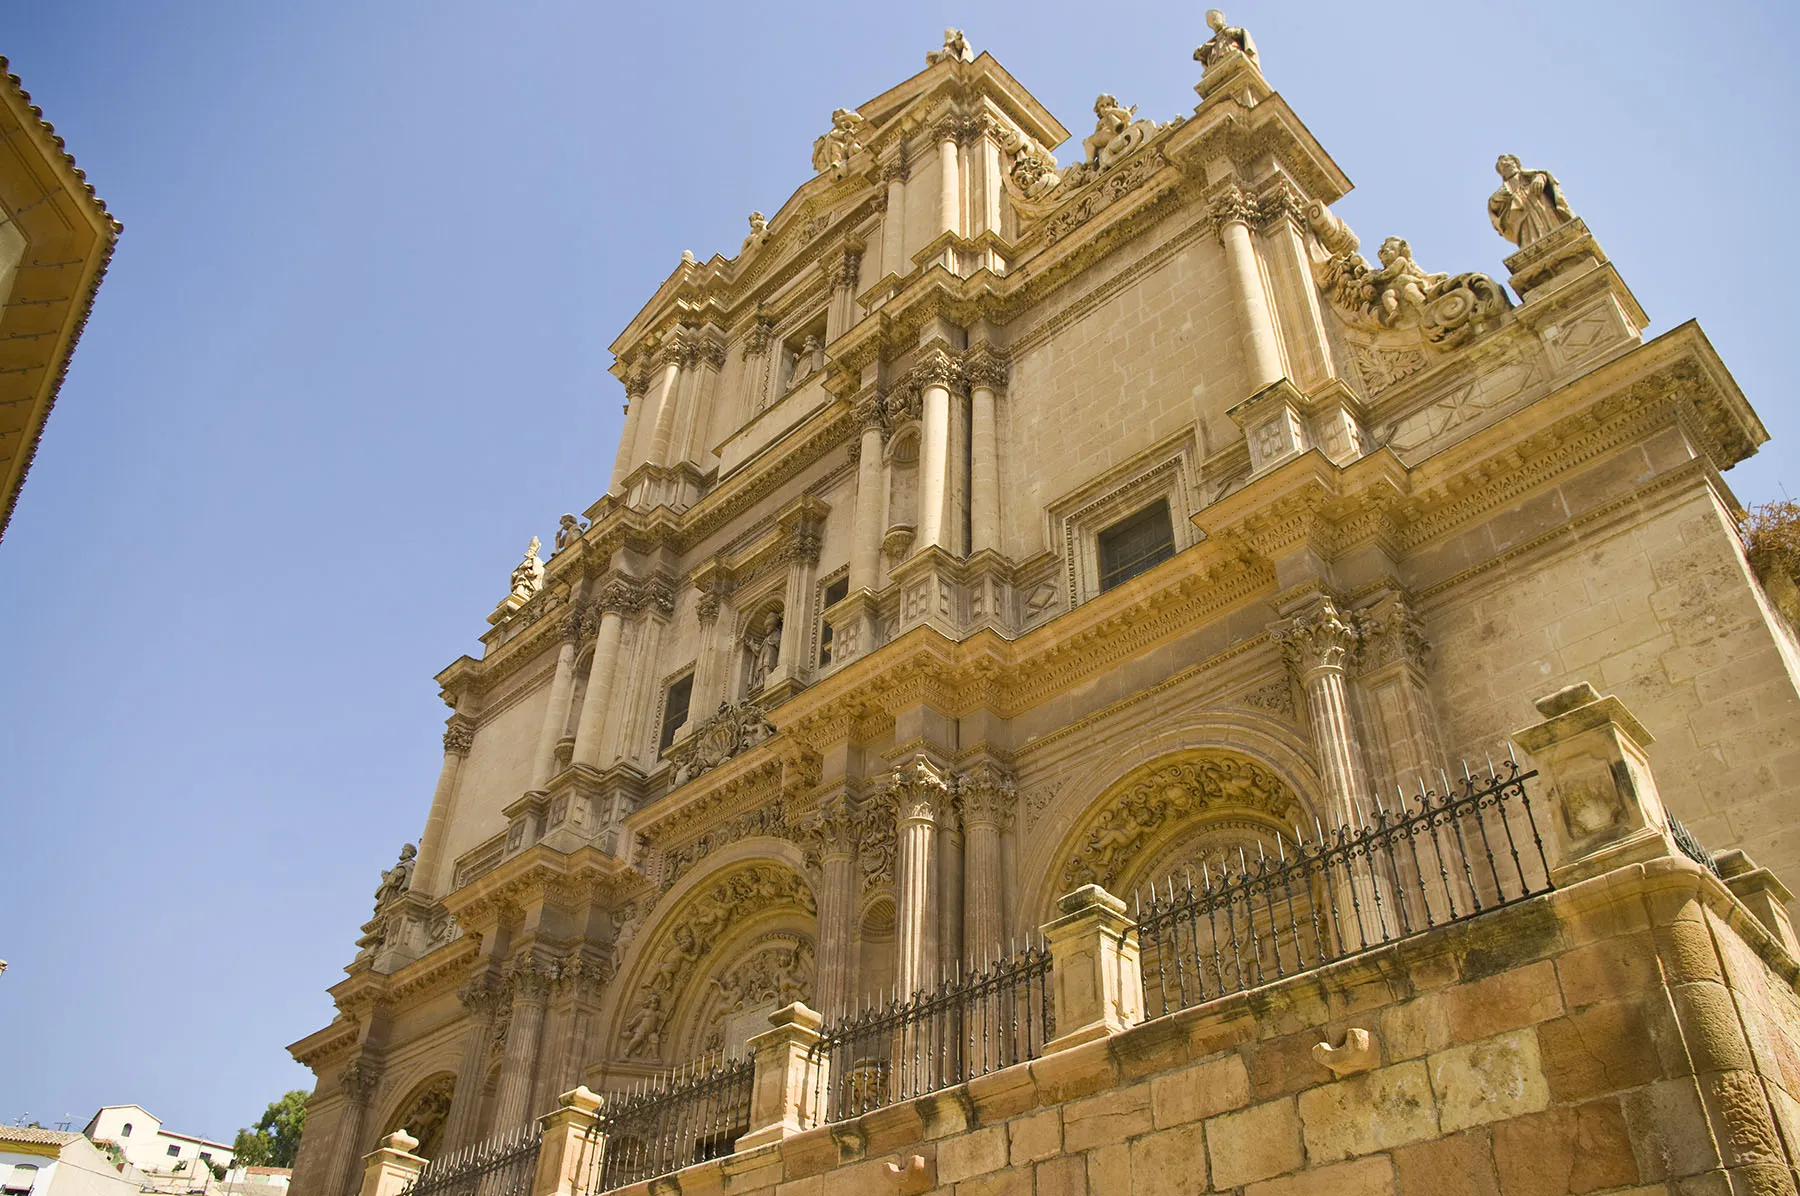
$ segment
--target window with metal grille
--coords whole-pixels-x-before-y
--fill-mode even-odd
[[[1160,501],[1100,531],[1098,541],[1101,591],[1106,591],[1146,571],[1174,555],[1173,531],[1169,507],[1167,501]]]
[[[689,673],[669,686],[666,697],[658,748],[659,753],[670,747],[678,731],[686,723],[693,684],[693,674]]]

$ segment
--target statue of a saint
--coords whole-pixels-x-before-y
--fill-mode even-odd
[[[759,637],[750,643],[751,659],[746,693],[754,694],[762,688],[767,678],[779,663],[783,623],[780,612],[770,612]]]
[[[1575,217],[1554,176],[1547,171],[1523,169],[1517,156],[1507,154],[1499,157],[1495,167],[1502,179],[1502,186],[1489,198],[1488,209],[1491,221],[1498,233],[1521,249],[1540,239]]]
[[[962,30],[947,27],[944,31],[944,43],[941,49],[928,51],[926,57],[928,66],[947,61],[973,62],[975,56]]]
[[[417,850],[414,844],[406,843],[401,850],[398,861],[394,867],[382,873],[381,882],[375,894],[375,902],[377,910],[407,891],[410,887]]]
[[[538,555],[542,542],[534,535],[530,540],[526,554],[519,565],[511,573],[511,595],[522,600],[528,599],[535,595],[541,587],[544,569]]]
[[[1206,23],[1213,31],[1213,37],[1194,51],[1193,59],[1203,64],[1203,70],[1208,70],[1233,52],[1241,53],[1252,64],[1260,68],[1258,54],[1252,39],[1245,28],[1229,26],[1221,10],[1209,9],[1205,15]]]
[[[569,547],[587,528],[574,514],[565,513],[560,517],[559,526],[554,539],[554,550],[559,553]]]

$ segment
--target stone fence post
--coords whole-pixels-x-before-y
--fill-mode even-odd
[[[1602,696],[1585,681],[1538,699],[1535,705],[1545,721],[1514,731],[1512,739],[1529,754],[1542,778],[1542,788],[1549,798],[1547,848],[1552,881],[1560,886],[1631,864],[1672,854],[1667,816],[1644,751],[1653,738],[1616,696]]]
[[[577,1191],[587,1192],[589,1177],[605,1143],[598,1127],[601,1098],[583,1085],[559,1095],[559,1108],[541,1118],[542,1136],[531,1196],[568,1196]]]
[[[748,1132],[735,1142],[736,1153],[773,1143],[809,1127],[815,1119],[814,1095],[823,1089],[821,1072],[825,1065],[816,1050],[823,1020],[820,1014],[798,1001],[770,1014],[771,1029],[751,1038],[747,1044],[753,1053],[753,1073]]]
[[[359,1196],[397,1196],[416,1179],[428,1161],[410,1152],[418,1147],[420,1141],[400,1129],[386,1137],[378,1148],[364,1157],[364,1171]]]
[[[1043,1045],[1045,1055],[1115,1034],[1143,1021],[1143,989],[1135,922],[1126,915],[1126,903],[1099,886],[1089,884],[1058,899],[1061,915],[1042,927],[1052,955],[1055,1017],[1059,1036]]]
[[[1787,911],[1787,905],[1794,899],[1786,886],[1767,869],[1759,867],[1742,850],[1728,850],[1718,854],[1714,859],[1726,886],[1751,913],[1780,943],[1795,959],[1800,959],[1800,941]]]

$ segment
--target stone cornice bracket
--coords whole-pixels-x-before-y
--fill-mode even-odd
[[[701,595],[696,604],[696,613],[703,624],[711,624],[716,621],[722,605],[735,590],[735,579],[715,562],[694,576],[694,585]]]
[[[448,720],[446,729],[443,736],[443,749],[446,754],[468,755],[471,751],[475,726],[473,721],[461,715],[457,715]]]
[[[1004,391],[1008,379],[1010,364],[1008,355],[984,343],[971,347],[960,362],[963,374],[970,388],[987,388],[997,392]]]
[[[957,786],[965,827],[990,826],[1003,831],[1011,824],[1016,806],[1017,789],[1015,779],[1010,772],[991,762],[984,761],[975,765],[961,777]]]
[[[882,786],[895,803],[897,820],[903,823],[913,821],[937,822],[940,813],[953,809],[956,784],[953,774],[936,766],[924,756],[917,756],[891,771]]]
[[[847,244],[828,271],[830,284],[835,289],[854,289],[859,281],[864,247],[861,242],[852,242]]]
[[[1313,674],[1325,671],[1346,671],[1356,660],[1362,641],[1362,628],[1353,615],[1345,616],[1330,596],[1320,596],[1310,609],[1289,619],[1271,625],[1269,633],[1272,640],[1281,647],[1284,657],[1302,681]]]

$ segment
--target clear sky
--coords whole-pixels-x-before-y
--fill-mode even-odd
[[[381,871],[420,830],[441,759],[442,708],[430,677],[475,641],[528,540],[596,499],[608,480],[623,399],[605,347],[673,268],[681,251],[736,253],[751,208],[773,213],[809,175],[810,146],[837,106],[853,106],[911,75],[955,23],[1084,137],[1097,91],[1162,120],[1193,109],[1203,4],[1025,2],[765,5],[412,2],[200,3],[62,0],[0,8],[0,46],[126,229],[0,553],[0,850],[7,863],[0,939],[0,1119],[86,1120],[101,1103],[141,1103],[179,1131],[228,1138],[286,1089],[311,1084],[283,1047],[323,1024]],[[1620,3],[1264,3],[1227,11],[1256,35],[1267,75],[1359,186],[1338,208],[1368,246],[1399,232],[1428,270],[1506,272],[1484,211],[1499,151],[1555,173],[1661,331],[1698,317],[1777,440],[1728,479],[1746,503],[1799,491],[1791,313],[1798,11],[1786,3]]]

